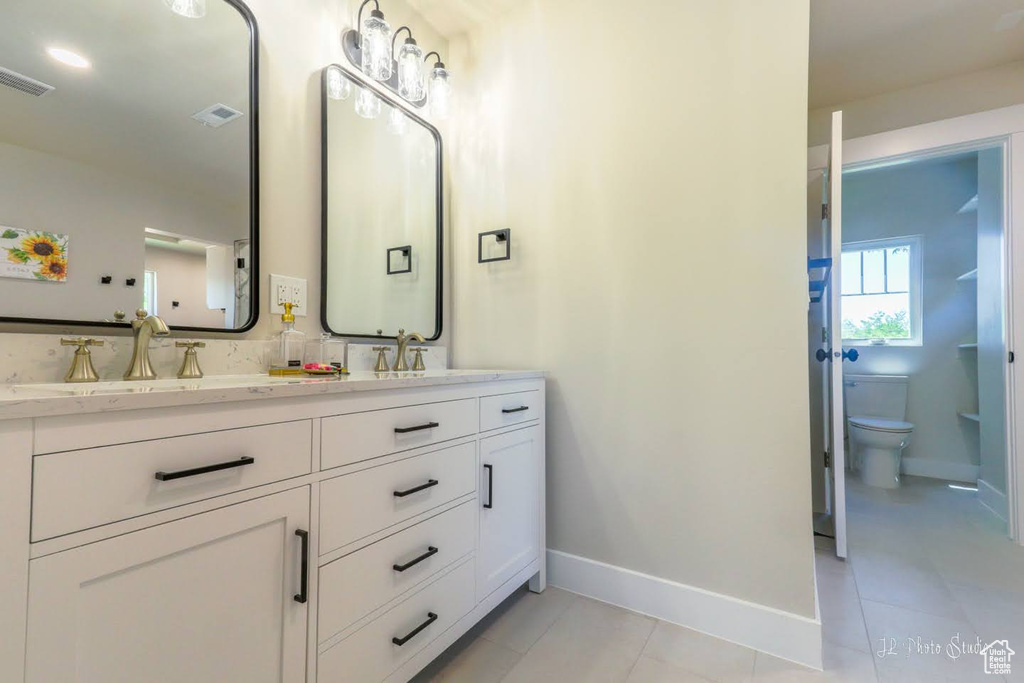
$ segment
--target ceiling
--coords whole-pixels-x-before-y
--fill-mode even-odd
[[[829,106],[996,66],[1024,58],[1024,0],[811,0],[810,80],[810,109]]]
[[[0,65],[55,87],[54,91],[39,98],[0,86],[0,109],[3,113],[0,141],[47,152],[140,179],[148,179],[169,189],[178,189],[237,204],[247,201],[249,190],[249,34],[247,24],[237,10],[222,0],[209,0],[205,18],[189,19],[173,14],[163,0],[33,0],[8,3],[0,23]],[[245,114],[215,129],[191,119],[192,114],[220,102]],[[53,60],[45,50],[53,45],[69,49],[91,60],[91,68],[75,69]]]

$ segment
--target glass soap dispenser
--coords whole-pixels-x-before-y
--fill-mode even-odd
[[[276,370],[293,369],[297,372],[301,372],[303,363],[303,357],[306,335],[302,332],[295,329],[295,318],[292,312],[293,304],[286,301],[283,305],[285,310],[281,318],[285,329],[279,334],[272,362],[272,372]]]

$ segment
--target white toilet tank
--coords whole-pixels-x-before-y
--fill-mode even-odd
[[[859,375],[845,374],[843,379],[845,399],[844,404],[846,416],[870,417],[901,421],[905,421],[908,395],[908,377],[893,375]]]

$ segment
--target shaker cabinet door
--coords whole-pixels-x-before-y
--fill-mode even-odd
[[[536,426],[480,440],[481,483],[479,489],[480,519],[477,590],[478,603],[538,557],[541,551],[539,547],[541,516],[541,446],[538,442],[540,431]]]
[[[298,683],[305,680],[307,604],[301,601],[304,542],[303,534],[309,530],[309,490],[306,486],[35,559],[30,564],[27,675],[28,683],[181,683],[223,683],[227,681]]]

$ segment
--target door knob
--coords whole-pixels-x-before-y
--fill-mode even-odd
[[[842,354],[843,360],[848,360],[852,363],[857,361],[859,357],[859,352],[855,349],[847,350],[843,350]]]
[[[818,349],[815,353],[815,357],[818,362],[823,362],[830,357],[830,353],[822,349]]]

